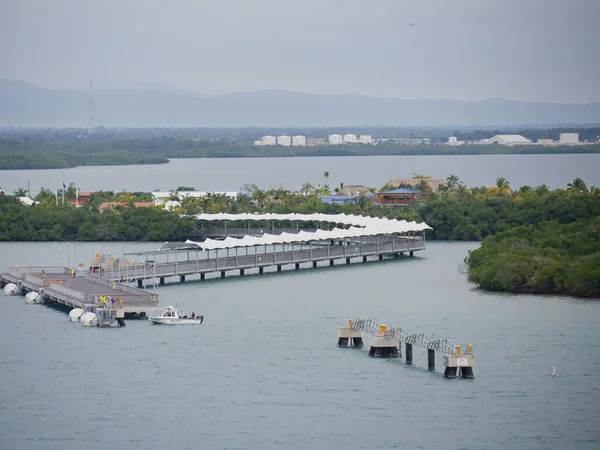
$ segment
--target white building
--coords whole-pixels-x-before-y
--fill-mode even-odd
[[[448,144],[451,145],[457,145],[458,140],[457,139],[457,138],[453,136],[448,138]]]
[[[265,146],[270,145],[276,145],[276,138],[273,136],[268,135],[261,138],[262,144],[263,145]]]
[[[292,141],[291,142],[292,146],[306,146],[306,138],[305,136],[297,135],[292,137]]]
[[[18,197],[18,200],[24,205],[28,206],[32,206],[38,203],[27,196],[22,196],[24,197]]]
[[[282,135],[277,137],[277,145],[284,146],[291,146],[291,137],[286,135]]]
[[[489,139],[490,143],[493,143],[503,145],[512,145],[531,144],[530,140],[520,135],[496,135]]]
[[[256,146],[261,146],[263,145],[263,141],[260,139],[256,140],[254,142],[255,147]]]
[[[328,140],[331,145],[339,145],[343,143],[343,139],[341,135],[337,134],[332,134],[328,136]]]
[[[370,135],[360,135],[359,140],[360,143],[363,144],[371,144],[372,142],[372,136]]]
[[[357,136],[354,134],[344,134],[342,138],[343,143],[356,143],[357,141]]]
[[[231,198],[235,198],[238,196],[238,192],[234,191],[180,191],[176,192],[170,191],[156,191],[152,192],[153,198],[153,203],[156,205],[174,205],[179,201],[174,199],[175,196],[179,200],[187,197],[198,198],[202,198],[211,194],[214,195],[223,195]],[[175,203],[168,203],[173,202]]]
[[[561,144],[575,144],[579,143],[579,134],[577,133],[560,133],[559,142]]]

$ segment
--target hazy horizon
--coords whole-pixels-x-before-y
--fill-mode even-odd
[[[356,0],[288,1],[256,0],[252,2],[175,0],[166,4],[158,0],[106,0],[100,3],[82,0],[5,0],[0,3],[0,78],[25,81],[35,86],[54,89],[87,89],[89,78],[97,89],[143,85],[209,95],[270,90],[280,90],[314,94],[357,95],[379,98],[410,99],[447,99],[469,101],[504,99],[530,102],[585,103],[600,102],[600,46],[600,6],[596,0],[461,1],[431,0],[419,3],[399,0],[381,0],[374,5]]]

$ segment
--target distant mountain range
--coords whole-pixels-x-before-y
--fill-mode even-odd
[[[454,100],[407,100],[388,98],[374,98],[356,95],[324,95],[272,90],[211,95],[203,95],[164,87],[158,83],[132,87],[93,90],[95,125],[131,127],[161,126],[172,127],[212,127],[263,126],[290,127],[404,125],[409,126],[476,125],[569,124],[600,123],[600,103],[568,104],[537,102],[524,102],[501,99],[491,99],[474,102]],[[0,80],[0,126],[64,126],[85,127],[89,123],[88,90],[55,90],[36,87],[22,81]]]

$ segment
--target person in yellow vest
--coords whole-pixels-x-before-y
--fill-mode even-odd
[[[76,271],[74,267],[72,267],[71,270],[71,276],[74,278],[76,275]]]
[[[121,300],[119,296],[118,298],[119,306],[119,308],[123,308],[123,303],[122,298]]]

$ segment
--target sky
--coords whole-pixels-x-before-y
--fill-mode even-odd
[[[579,103],[600,101],[600,0],[194,0],[0,0],[0,78],[24,81],[47,88],[86,88],[91,78],[96,88],[164,85],[205,94],[273,89],[316,93],[357,94],[378,97],[480,100],[488,98]]]

